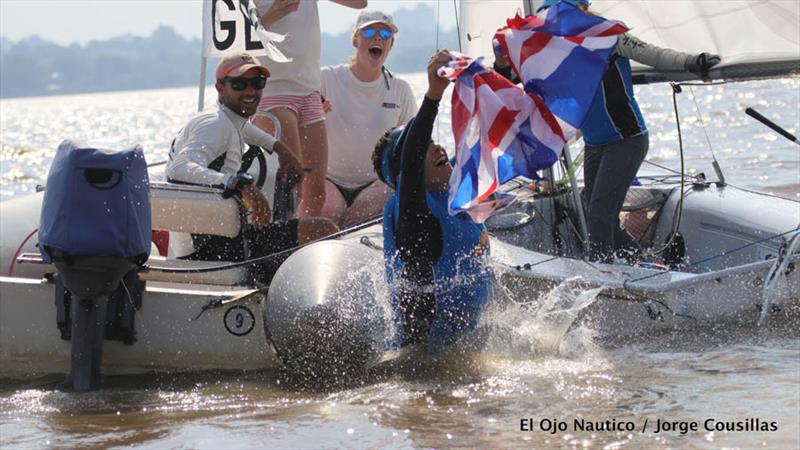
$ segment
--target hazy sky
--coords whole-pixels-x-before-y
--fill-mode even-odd
[[[124,34],[149,35],[158,25],[169,25],[186,37],[201,37],[202,0],[0,0],[0,34],[14,41],[35,34],[59,44],[84,43],[94,39],[103,39]],[[324,0],[319,2],[322,32],[337,33],[349,29],[355,22],[357,11]],[[418,3],[427,3],[434,7],[439,3],[441,24],[446,28],[454,26],[453,0],[369,0],[369,8],[393,12],[400,8],[413,9]]]

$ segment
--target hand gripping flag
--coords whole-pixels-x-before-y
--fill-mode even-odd
[[[550,112],[539,95],[526,92],[499,74],[483,67],[481,63],[482,58],[473,61],[462,55],[456,55],[451,66],[440,71],[440,75],[449,75],[457,79],[452,98],[452,126],[456,147],[456,163],[450,179],[449,210],[453,215],[465,210],[477,224],[485,221],[495,209],[507,201],[508,197],[497,191],[498,186],[519,175],[536,177],[536,171],[551,166],[557,159],[567,139],[564,135],[557,120]]]
[[[452,124],[456,148],[456,165],[450,180],[449,205],[451,215],[465,211],[478,223],[485,221],[504,200],[497,190],[498,186],[517,176],[537,178],[536,171],[549,167],[558,159],[566,141],[572,137],[583,122],[617,41],[617,35],[628,31],[622,24],[586,14],[569,4],[560,3],[549,9],[546,17],[515,18],[508,20],[508,27],[501,30],[495,36],[498,45],[509,58],[516,73],[524,82],[524,91],[500,75],[483,67],[479,61],[457,53],[449,65],[440,69],[439,75],[456,80],[452,101]]]
[[[546,16],[516,17],[507,21],[507,27],[497,32],[494,38],[504,54],[508,56],[512,66],[527,92],[535,92],[541,95],[554,115],[574,128],[578,128],[582,125],[618,40],[618,36],[629,30],[623,23],[588,14],[568,3],[561,2],[546,10]]]

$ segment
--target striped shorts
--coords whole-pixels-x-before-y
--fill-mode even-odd
[[[315,91],[307,96],[286,95],[268,96],[262,97],[258,106],[258,111],[269,111],[280,107],[284,107],[293,111],[298,116],[298,125],[301,127],[313,124],[324,120],[325,116],[322,106],[322,98],[319,91]]]

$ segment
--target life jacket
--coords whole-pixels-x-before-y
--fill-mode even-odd
[[[472,330],[477,326],[482,310],[490,296],[491,273],[482,261],[482,257],[472,256],[485,227],[475,223],[465,214],[450,216],[447,206],[447,191],[426,193],[427,203],[433,215],[441,226],[443,243],[441,256],[434,266],[434,286],[420,287],[420,289],[433,289],[436,300],[436,311],[431,328],[429,339],[429,346],[435,353],[445,346],[454,342],[466,332]],[[398,312],[398,301],[396,293],[398,274],[402,273],[404,264],[398,252],[395,236],[399,215],[399,202],[396,192],[387,201],[384,211],[383,229],[384,241],[384,252],[387,278],[392,294],[391,302],[396,324],[404,319]],[[392,346],[400,346],[395,342]]]
[[[612,143],[647,132],[647,127],[637,102],[634,96],[630,59],[615,53],[609,62],[609,66],[595,95],[585,120],[580,129],[586,144],[598,146]]]

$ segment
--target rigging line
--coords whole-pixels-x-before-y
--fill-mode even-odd
[[[780,196],[773,194],[758,191],[749,189],[728,183],[728,186],[733,187],[742,191],[758,195],[786,200],[788,200],[796,203],[800,203],[800,200]]]
[[[720,80],[718,81],[706,82],[702,82],[690,81],[675,83],[679,86],[714,86],[719,85],[730,84],[736,82],[736,80]]]
[[[686,176],[686,174],[684,174],[677,170],[671,168],[648,160],[644,160],[644,162],[653,166],[680,176]],[[694,179],[698,179],[698,175],[693,175],[695,176],[689,176]],[[640,179],[644,177],[639,177]]]
[[[493,259],[492,257],[491,261],[492,265],[499,266],[507,269],[520,271],[525,270],[529,270],[533,267],[561,258],[560,256],[554,256],[535,263],[526,263],[519,265],[513,266]]]
[[[459,53],[463,53],[462,46],[460,27],[460,20],[458,12],[457,4],[457,0],[453,0],[454,14],[457,31],[457,33]]]
[[[703,129],[708,146],[711,154],[714,161],[717,161],[705,124],[703,120],[702,116],[696,96],[691,85],[690,84],[689,88],[692,98],[694,104],[698,115],[698,119],[701,124],[701,128]]]
[[[288,254],[307,246],[319,242],[338,238],[352,232],[358,231],[380,223],[383,219],[382,214],[362,223],[330,235],[281,251],[248,260],[223,264],[215,266],[203,268],[178,268],[156,267],[145,266],[145,271],[157,271],[163,273],[206,273],[219,271],[259,264],[269,261],[274,258]]]
[[[667,250],[672,244],[676,236],[682,220],[682,216],[685,194],[685,163],[679,114],[677,103],[677,94],[682,90],[676,85],[672,83],[672,89],[673,105],[676,121],[676,126],[678,134],[681,174],[680,181],[680,193],[679,202],[677,208],[677,219],[674,224],[668,240],[662,247],[655,250],[653,254],[660,254]]]
[[[754,241],[732,249],[730,249],[695,262],[685,267],[694,267],[712,260],[724,257],[752,246],[775,239],[794,232],[800,231],[800,226],[791,230]],[[626,290],[630,289],[625,285],[629,282],[636,282],[652,278],[666,274],[672,273],[672,271],[664,271],[661,272],[634,279],[624,281],[623,286]],[[767,261],[775,259],[778,257],[768,259]]]
[[[439,48],[439,37],[440,15],[440,10],[441,0],[437,0],[436,15],[436,42],[434,52],[438,52]],[[440,133],[440,116],[438,113],[436,116],[436,125],[437,143],[441,142]]]

